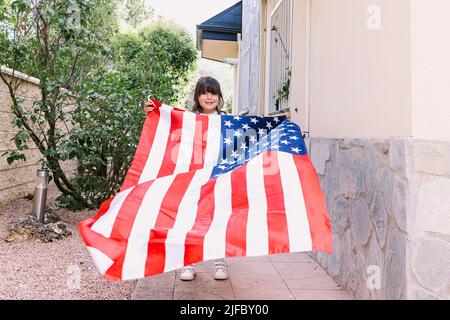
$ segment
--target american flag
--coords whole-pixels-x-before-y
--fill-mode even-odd
[[[277,253],[315,251],[332,252],[331,228],[325,203],[315,170],[310,161],[300,128],[285,117],[242,116],[197,114],[179,109],[154,101],[158,108],[147,115],[134,159],[119,193],[103,203],[95,217],[80,222],[79,231],[100,273],[107,279],[132,280],[174,270],[190,264],[213,259],[241,256],[257,256]]]

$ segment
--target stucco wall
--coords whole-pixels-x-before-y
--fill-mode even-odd
[[[340,138],[374,138],[407,137],[411,136],[412,128],[411,92],[410,11],[409,0],[379,0],[375,3],[370,0],[312,0],[311,5],[311,45],[310,78],[310,132],[313,137]]]
[[[450,65],[449,61],[450,53],[450,42],[448,34],[450,27],[450,1],[446,0],[411,0],[412,66],[412,90],[413,138],[450,141]]]
[[[15,149],[15,144],[11,140],[17,132],[17,129],[13,127],[12,123],[13,117],[10,107],[12,103],[7,87],[1,80],[0,83],[0,205],[31,192],[34,191],[34,185],[36,173],[36,162],[42,157],[36,146],[30,146],[30,149],[24,152],[27,158],[27,162],[19,161],[9,166],[6,160],[6,156],[1,156],[6,151]],[[36,78],[31,81],[24,81],[18,89],[18,96],[24,99],[24,106],[28,108],[32,106],[34,100],[40,99],[40,89]],[[7,79],[12,79],[8,75]]]
[[[37,147],[30,141],[29,146],[29,150],[24,150],[27,161],[17,161],[10,165],[7,163],[6,156],[1,156],[6,151],[16,149],[15,143],[11,140],[18,131],[12,124],[14,116],[11,110],[12,101],[7,86],[0,80],[0,206],[14,199],[34,192],[37,163],[42,157]],[[33,104],[33,102],[41,98],[41,94],[39,84],[39,80],[28,76],[24,74],[18,73],[21,83],[18,89],[18,96],[24,99],[24,108],[30,108]],[[76,162],[72,161],[67,161],[61,164],[66,172],[70,174],[76,167]],[[12,79],[11,74],[12,70],[2,67],[1,72],[8,79]]]

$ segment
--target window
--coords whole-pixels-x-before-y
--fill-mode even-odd
[[[289,97],[291,70],[291,48],[292,26],[291,20],[292,6],[292,0],[281,0],[273,12],[270,18],[270,24],[268,30],[270,32],[269,41],[270,50],[269,63],[269,113],[274,113],[287,110],[289,107]]]

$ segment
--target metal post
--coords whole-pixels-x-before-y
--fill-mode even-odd
[[[106,165],[107,177],[109,177],[110,176],[113,164],[113,157],[109,156],[111,157],[107,157],[107,167]]]
[[[35,214],[38,220],[42,223],[44,223],[45,217],[45,213],[46,199],[48,186],[49,170],[46,168],[42,168],[37,170],[37,177],[36,181],[34,198],[33,205],[33,214]]]

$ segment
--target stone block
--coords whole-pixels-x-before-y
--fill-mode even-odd
[[[396,223],[400,230],[405,231],[407,230],[407,222],[406,218],[407,214],[408,198],[408,186],[406,182],[397,177],[393,177],[393,183],[392,202],[391,209],[388,213],[392,215]]]
[[[413,249],[412,261],[411,262],[411,267],[415,276],[420,284],[431,291],[437,291],[445,289],[450,289],[450,244],[446,241],[438,239],[425,239],[417,242]]]
[[[326,164],[330,159],[330,144],[328,141],[324,140],[315,140],[313,146],[312,144],[310,155],[311,153],[311,160],[315,168],[318,175],[324,175],[325,173]]]
[[[333,231],[336,235],[342,236],[350,225],[350,217],[352,208],[351,205],[351,201],[345,198],[341,194],[335,198],[332,209],[331,214],[331,223]]]
[[[394,229],[389,230],[385,253],[386,255],[384,268],[385,272],[385,298],[389,300],[397,300],[406,298],[406,236]]]
[[[406,178],[407,172],[407,155],[406,140],[389,140],[389,147],[390,151],[389,154],[389,160],[390,168],[401,176]]]
[[[351,231],[355,239],[355,242],[358,247],[365,245],[369,239],[371,232],[372,226],[370,222],[370,218],[369,208],[365,199],[360,199],[355,202],[352,210],[351,219]]]
[[[379,244],[382,249],[385,245],[387,226],[387,214],[383,198],[380,191],[376,191],[374,197],[370,206],[370,216],[375,229],[376,236]]]
[[[428,174],[437,175],[443,175],[450,174],[450,145],[445,143],[417,142],[413,146],[413,156],[414,170]]]
[[[415,229],[418,231],[427,231],[436,232],[444,234],[450,234],[450,178],[434,177],[429,176],[424,178],[418,192],[416,211]]]

